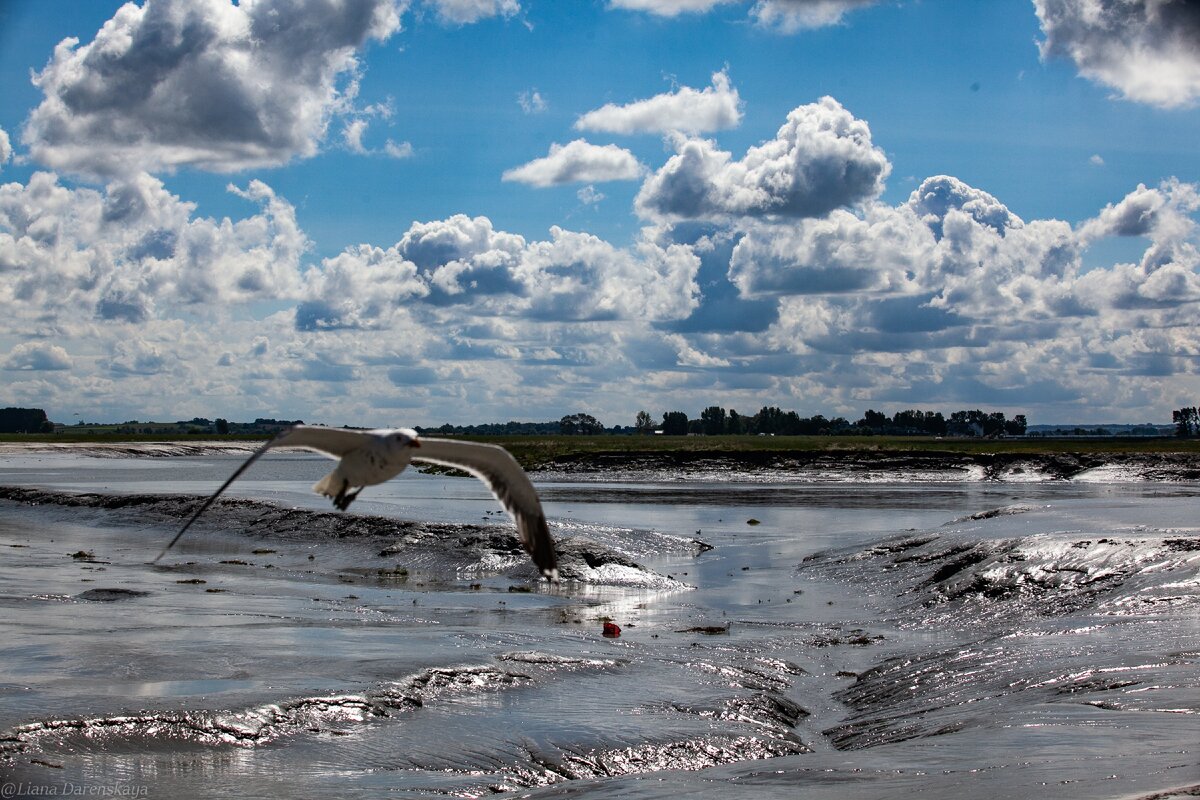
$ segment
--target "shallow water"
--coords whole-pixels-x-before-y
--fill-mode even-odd
[[[460,547],[457,528],[333,530],[309,487],[329,466],[317,457],[272,453],[235,484],[229,495],[304,510],[285,519],[255,504],[216,506],[159,567],[146,564],[173,533],[186,502],[108,507],[0,502],[0,795],[39,796],[73,787],[143,797],[325,797],[530,795],[667,796],[892,797],[907,790],[933,797],[1140,797],[1200,784],[1195,732],[1200,704],[1200,594],[1195,485],[1137,481],[877,482],[700,479],[659,481],[645,475],[535,477],[556,538],[619,554],[641,565],[548,587],[520,557]],[[0,483],[67,492],[204,494],[224,480],[243,456],[101,459],[58,453],[21,455],[0,461]],[[509,532],[509,521],[477,481],[408,473],[363,493],[352,512]],[[619,639],[600,635],[606,618],[622,626]]]

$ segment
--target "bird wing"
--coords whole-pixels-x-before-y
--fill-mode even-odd
[[[335,459],[339,459],[362,446],[379,434],[391,431],[369,431],[301,425],[295,425],[281,432],[269,443],[269,447],[291,447],[307,449],[321,453]]]
[[[188,529],[236,479],[268,450],[277,447],[293,447],[313,450],[337,459],[363,445],[372,435],[361,431],[300,425],[296,425],[282,431],[255,451],[198,509],[151,563],[155,563],[163,557]]]
[[[483,481],[515,520],[522,545],[544,576],[557,581],[557,559],[555,549],[537,493],[524,471],[508,451],[495,445],[444,439],[421,437],[412,456],[413,460],[429,462],[462,469]]]

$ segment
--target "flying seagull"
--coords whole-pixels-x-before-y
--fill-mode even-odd
[[[281,432],[251,455],[215,493],[208,498],[153,561],[161,559],[205,510],[249,467],[269,449],[281,447],[301,448],[317,452],[338,460],[335,469],[312,487],[316,493],[332,498],[335,508],[345,510],[364,487],[385,482],[401,473],[413,460],[434,463],[463,470],[482,480],[515,520],[522,545],[543,575],[553,581],[557,581],[557,561],[555,549],[536,491],[519,464],[504,448],[495,445],[436,438],[422,438],[412,429],[351,430],[302,425],[295,425]]]

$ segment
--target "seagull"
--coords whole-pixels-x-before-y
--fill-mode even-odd
[[[436,438],[421,438],[413,429],[352,430],[303,425],[296,425],[282,431],[252,454],[215,493],[208,498],[152,562],[156,564],[187,530],[236,479],[268,450],[280,447],[299,448],[317,452],[338,460],[337,467],[313,486],[314,492],[331,498],[336,509],[346,510],[364,487],[382,483],[398,475],[413,461],[428,462],[464,470],[483,481],[515,521],[522,545],[542,574],[553,582],[558,580],[556,552],[537,493],[524,471],[508,451],[497,445]]]

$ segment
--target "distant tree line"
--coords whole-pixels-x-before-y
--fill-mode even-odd
[[[551,435],[559,433],[562,425],[562,421],[530,422],[509,421],[502,423],[490,423],[466,425],[452,425],[448,423],[435,427],[425,427],[419,426],[415,429],[422,434],[479,436],[498,435]]]
[[[866,411],[863,417],[853,423],[842,417],[827,418],[820,414],[810,417],[801,417],[794,411],[786,411],[774,406],[763,407],[753,416],[740,415],[735,409],[727,410],[719,406],[708,406],[693,420],[683,411],[664,412],[661,430],[664,435],[700,434],[705,435],[890,435],[1023,436],[1027,430],[1026,416],[1020,413],[1010,420],[1001,412],[988,413],[977,409],[953,412],[948,419],[940,412],[911,409],[897,412],[890,417],[872,409]],[[639,412],[638,418],[640,430],[644,412]]]
[[[794,412],[767,405],[751,416],[718,406],[708,406],[694,419],[682,411],[664,411],[661,423],[656,424],[649,411],[638,411],[633,426],[606,426],[594,416],[586,413],[568,414],[557,421],[537,422],[518,422],[466,425],[445,425],[417,429],[424,434],[457,435],[620,435],[661,433],[672,436],[697,435],[806,435],[1021,436],[1026,433],[1027,424],[1025,415],[1019,414],[1009,420],[1002,412],[988,413],[977,409],[953,412],[948,418],[939,412],[910,409],[890,415],[869,409],[860,420],[852,422],[842,417],[827,418],[822,415],[803,417]]]

